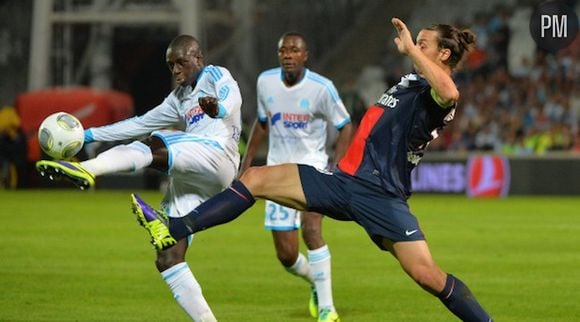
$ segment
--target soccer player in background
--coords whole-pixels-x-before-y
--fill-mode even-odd
[[[166,52],[166,61],[177,86],[160,104],[141,116],[132,118],[106,126],[86,129],[85,142],[108,142],[138,138],[147,135],[145,139],[125,145],[118,145],[100,154],[96,158],[79,163],[60,161],[39,161],[36,166],[38,171],[52,178],[63,177],[84,188],[94,187],[96,176],[125,171],[133,171],[147,167],[153,168],[169,174],[169,185],[161,206],[171,219],[183,216],[200,203],[226,188],[236,176],[240,160],[238,145],[241,128],[241,94],[237,83],[225,67],[205,65],[202,50],[197,39],[188,35],[179,35],[169,45]],[[184,259],[190,240],[186,238],[179,241],[175,247],[157,252],[156,266],[179,304],[194,321],[216,321],[215,317],[203,296],[202,290]],[[169,128],[180,129],[177,131],[162,131]]]
[[[309,54],[306,41],[302,34],[295,32],[288,32],[281,36],[278,43],[278,59],[280,67],[267,70],[260,74],[257,81],[257,119],[253,126],[248,142],[247,149],[242,162],[241,173],[249,167],[263,140],[267,137],[269,142],[267,160],[268,166],[292,162],[306,164],[322,169],[328,168],[329,157],[326,151],[327,141],[327,126],[333,126],[339,131],[335,151],[335,159],[339,159],[344,154],[352,134],[352,126],[349,115],[332,82],[326,78],[305,67]],[[337,321],[338,317],[333,302],[331,280],[331,258],[329,250],[322,237],[321,229],[323,215],[316,213],[302,214],[298,211],[266,200],[265,228],[272,231],[277,258],[287,271],[304,279],[311,285],[311,295],[309,305],[310,314],[315,318],[320,317],[319,321]],[[302,228],[302,236],[307,248],[308,260],[299,250],[298,228]]]
[[[157,248],[166,248],[194,232],[233,220],[254,204],[256,198],[267,199],[292,208],[321,212],[334,219],[354,221],[361,225],[379,248],[390,252],[399,262],[404,271],[422,288],[439,299],[460,320],[488,322],[493,321],[469,289],[460,279],[442,270],[433,259],[424,235],[415,216],[411,213],[407,201],[411,193],[410,173],[421,159],[427,146],[453,117],[459,96],[459,92],[451,76],[454,69],[475,42],[475,36],[471,31],[441,24],[422,29],[414,42],[410,31],[400,19],[393,18],[392,22],[398,34],[394,39],[399,53],[409,57],[416,71],[402,77],[399,83],[386,91],[373,106],[368,109],[345,155],[340,161],[336,173],[326,173],[307,165],[287,164],[250,168],[227,189],[200,205],[185,217],[168,222],[142,201],[135,203],[138,217],[147,222],[146,228]]]

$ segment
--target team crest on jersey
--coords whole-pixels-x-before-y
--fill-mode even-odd
[[[271,126],[275,126],[280,120],[282,123],[284,128],[297,129],[303,129],[307,128],[310,120],[310,114],[290,113],[285,113],[279,112],[269,116],[270,120]]]
[[[422,158],[422,153],[418,152],[413,152],[409,151],[407,154],[407,161],[411,163],[416,166],[417,166]]]
[[[197,123],[202,120],[205,116],[205,114],[203,110],[198,106],[196,106],[187,111],[187,112],[185,116],[187,124],[190,125]]]

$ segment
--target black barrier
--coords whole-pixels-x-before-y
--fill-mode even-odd
[[[440,193],[465,194],[475,197],[497,197],[509,195],[580,195],[580,155],[552,155],[537,157],[533,156],[525,157],[506,157],[499,155],[484,154],[458,155],[432,153],[426,155],[412,174],[413,193]]]

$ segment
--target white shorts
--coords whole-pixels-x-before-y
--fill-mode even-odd
[[[183,217],[200,204],[229,186],[234,179],[238,169],[239,160],[231,160],[219,142],[214,140],[188,133],[176,131],[156,131],[151,134],[162,139],[168,150],[169,186],[163,201],[162,206],[170,217]]]
[[[265,202],[266,209],[265,216],[265,227],[267,230],[278,231],[287,231],[296,230],[300,228],[301,222],[301,218],[300,211],[295,209],[283,206],[271,201],[267,200]]]

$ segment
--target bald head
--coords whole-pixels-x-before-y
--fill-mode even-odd
[[[179,35],[171,41],[166,52],[166,62],[178,85],[192,85],[204,66],[203,55],[198,41],[195,37],[188,35]]]
[[[168,49],[184,51],[190,54],[201,57],[202,53],[201,48],[199,42],[194,36],[188,35],[183,34],[176,37],[172,40],[168,47]]]

